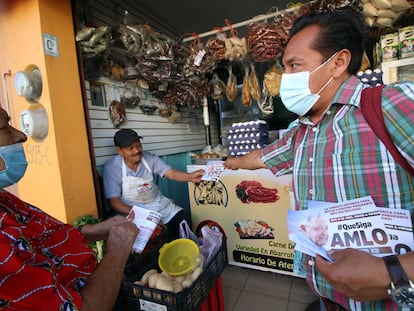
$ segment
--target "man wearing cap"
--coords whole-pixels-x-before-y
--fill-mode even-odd
[[[173,238],[178,237],[178,225],[185,218],[183,209],[175,204],[160,192],[154,180],[153,174],[173,180],[181,182],[200,182],[201,178],[204,174],[204,170],[199,170],[189,173],[174,169],[163,161],[157,156],[148,152],[144,152],[140,140],[144,138],[139,136],[136,131],[129,129],[122,129],[117,131],[114,137],[114,143],[118,154],[106,161],[104,165],[103,173],[104,193],[112,208],[117,212],[124,215],[128,214],[133,205],[138,205],[159,212],[163,223],[166,224],[169,232]]]

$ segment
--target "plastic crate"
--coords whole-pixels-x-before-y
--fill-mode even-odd
[[[129,311],[136,310],[184,311],[194,311],[199,309],[224,269],[228,261],[227,254],[225,237],[223,237],[223,243],[221,248],[216,254],[198,278],[194,282],[191,287],[185,289],[179,293],[173,293],[134,284],[134,281],[139,280],[143,273],[148,270],[148,266],[144,269],[138,269],[132,265],[127,266],[122,289],[126,298]],[[159,268],[155,264],[151,267]],[[156,256],[153,260],[157,258]]]

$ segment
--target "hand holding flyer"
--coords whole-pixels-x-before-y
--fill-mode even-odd
[[[208,160],[206,169],[204,174],[201,179],[206,181],[210,181],[217,182],[225,168],[223,164],[224,164],[224,161],[209,161]]]
[[[144,249],[161,218],[161,214],[157,212],[153,211],[137,206],[133,206],[129,214],[128,213],[128,218],[136,224],[140,231],[133,245],[133,250],[137,253],[141,253]]]
[[[355,248],[366,252],[374,256],[381,257],[392,254],[400,254],[408,252],[414,249],[414,244],[410,212],[402,209],[392,209],[376,207],[371,197],[368,196],[339,203],[317,202],[311,202],[308,210],[298,211],[288,211],[288,224],[289,238],[296,243],[294,249],[312,256],[320,255],[330,261],[328,250],[335,249]]]

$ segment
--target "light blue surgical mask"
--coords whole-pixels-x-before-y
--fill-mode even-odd
[[[318,70],[330,61],[338,53],[334,53],[331,57],[324,62],[311,72],[307,71],[285,74],[287,73],[282,74],[280,89],[280,96],[283,103],[286,108],[290,111],[300,116],[304,115],[310,110],[320,97],[320,93],[326,88],[328,84],[332,81],[333,77],[331,77],[319,91],[315,94],[312,93],[309,87],[309,81],[310,75]]]
[[[27,167],[28,163],[27,163],[22,143],[17,143],[19,144],[8,145],[0,147],[0,157],[4,160],[5,164],[5,169],[2,171],[0,171],[0,189],[7,187],[16,183],[23,177]]]

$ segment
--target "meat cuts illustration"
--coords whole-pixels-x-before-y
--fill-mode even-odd
[[[261,183],[257,181],[251,180],[245,180],[236,185],[235,190],[237,196],[241,201],[241,202],[249,204],[250,203],[272,203],[278,201],[280,197],[278,195],[278,190],[269,188],[263,187]]]
[[[261,220],[259,221],[249,219],[245,220],[238,220],[234,225],[236,228],[236,230],[239,235],[241,239],[274,239],[273,230],[266,222]]]

